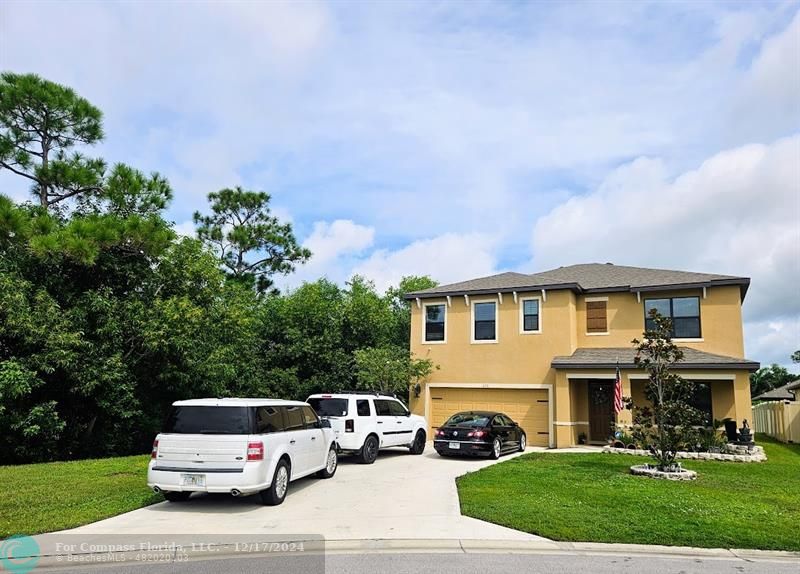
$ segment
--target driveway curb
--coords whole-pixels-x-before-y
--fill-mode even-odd
[[[304,553],[347,554],[392,553],[421,554],[428,553],[452,553],[483,554],[490,553],[513,554],[650,556],[655,557],[685,557],[726,560],[781,562],[800,562],[800,552],[755,550],[747,549],[725,549],[622,544],[578,543],[532,540],[528,541],[474,540],[450,539],[377,539],[353,540],[310,540],[305,542]],[[69,561],[63,556],[43,553],[36,568],[47,568],[73,566],[77,563],[117,563],[137,561],[137,552],[122,551],[98,553],[75,553]],[[237,550],[233,544],[221,544],[212,551],[184,549],[183,560],[198,560],[228,558],[232,556],[278,555],[297,554],[292,552],[244,552]],[[172,560],[161,560],[168,562],[177,560],[177,552]]]

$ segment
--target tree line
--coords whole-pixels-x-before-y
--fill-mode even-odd
[[[198,238],[179,237],[164,214],[174,194],[166,178],[118,162],[109,168],[104,159],[86,156],[86,149],[103,139],[102,112],[71,89],[30,74],[0,74],[0,168],[28,181],[33,201],[17,203],[0,193],[0,437],[0,464],[145,452],[173,400],[198,397],[253,396],[303,399],[311,393],[361,387],[406,393],[410,384],[427,376],[435,366],[428,359],[409,356],[410,309],[402,294],[436,284],[427,277],[408,277],[383,294],[364,278],[354,277],[343,286],[321,279],[280,294],[274,286],[274,275],[288,274],[312,256],[297,240],[290,223],[282,222],[270,212],[270,195],[237,187],[209,193],[209,207],[194,214]]]

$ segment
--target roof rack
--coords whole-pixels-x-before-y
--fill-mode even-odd
[[[390,393],[374,390],[341,390],[335,394],[355,394],[362,395],[383,396],[387,396],[395,398],[398,398],[395,393]]]

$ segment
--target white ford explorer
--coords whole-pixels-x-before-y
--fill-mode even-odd
[[[331,478],[338,467],[334,433],[327,421],[320,420],[311,407],[304,402],[266,399],[227,399],[195,399],[175,402],[163,430],[154,441],[148,471],[147,483],[155,492],[162,492],[167,500],[174,502],[187,500],[193,492],[229,493],[235,496],[259,493],[263,503],[273,505],[282,504],[291,481],[315,473],[322,478]]]
[[[410,454],[422,454],[425,448],[427,423],[424,417],[410,413],[404,404],[394,396],[371,392],[348,392],[343,393],[317,394],[312,395],[306,400],[320,417],[329,421],[335,433],[335,440],[340,452],[357,455],[360,462],[370,464],[376,460],[379,450],[388,447],[408,447]]]

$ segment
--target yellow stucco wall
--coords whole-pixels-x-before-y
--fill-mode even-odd
[[[577,347],[628,347],[632,338],[641,338],[644,327],[644,299],[695,296],[700,297],[700,304],[702,340],[687,340],[675,339],[679,344],[708,352],[743,358],[744,350],[741,311],[740,290],[738,286],[722,286],[708,289],[704,300],[702,290],[689,290],[642,293],[640,303],[635,293],[610,293],[603,295],[580,295],[577,299],[575,328],[577,337]],[[588,335],[586,331],[586,298],[608,297],[607,308],[609,335]]]
[[[438,367],[428,381],[436,384],[511,385],[545,385],[551,389],[553,418],[552,443],[558,447],[574,444],[582,429],[562,423],[587,420],[578,417],[584,410],[581,385],[567,379],[567,372],[554,370],[549,366],[554,356],[569,356],[577,347],[630,347],[632,338],[640,337],[644,326],[644,300],[648,298],[695,295],[700,296],[702,340],[676,340],[680,344],[709,352],[744,358],[740,295],[739,287],[710,287],[703,299],[702,290],[688,290],[643,294],[641,303],[633,293],[592,294],[588,297],[608,297],[608,313],[609,335],[587,336],[586,331],[586,297],[567,290],[547,291],[545,301],[540,292],[518,293],[518,299],[535,296],[540,298],[540,334],[520,334],[520,305],[509,292],[503,295],[501,304],[497,295],[471,296],[467,305],[463,296],[452,296],[449,307],[445,298],[420,300],[422,304],[442,303],[446,305],[446,343],[423,343],[423,306],[419,307],[412,301],[411,334],[411,349],[415,356],[431,358]],[[727,381],[731,390],[712,390],[716,417],[717,409],[738,420],[751,417],[748,374],[743,371],[735,374],[735,382]],[[498,303],[497,343],[472,343],[472,304],[480,301],[494,301]],[[425,415],[425,390],[417,397],[411,396],[411,411]],[[630,380],[623,374],[623,393],[631,394]],[[624,410],[619,422],[630,424],[630,413]]]

